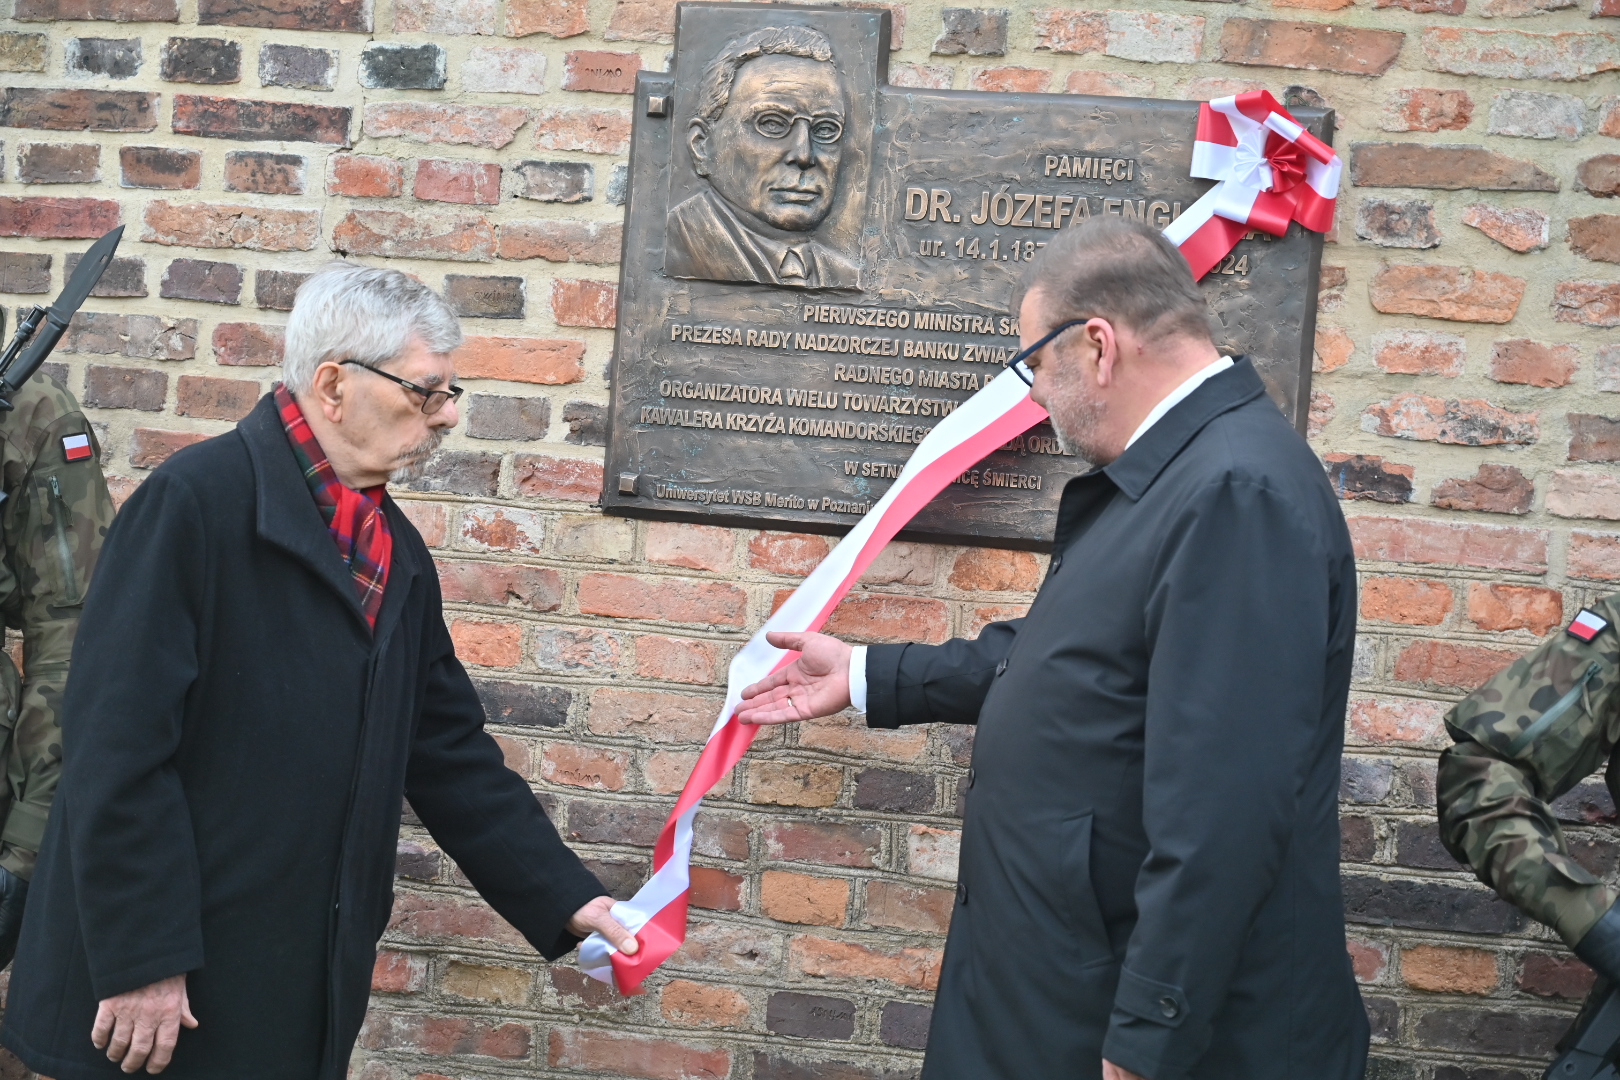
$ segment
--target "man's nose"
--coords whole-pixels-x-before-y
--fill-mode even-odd
[[[450,400],[437,412],[429,415],[428,419],[430,428],[452,428],[456,426],[459,420],[458,405],[455,400]]]
[[[801,118],[794,121],[787,138],[789,143],[786,161],[802,169],[812,168],[816,162],[813,140],[811,136],[809,120]]]

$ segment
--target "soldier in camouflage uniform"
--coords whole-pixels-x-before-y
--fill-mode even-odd
[[[15,951],[24,901],[62,766],[61,706],[72,646],[89,579],[115,510],[100,468],[96,438],[77,402],[61,383],[41,370],[14,395],[14,411],[0,414],[0,535],[5,546],[0,564],[0,613],[6,626],[22,632],[25,677],[21,677],[9,654],[0,649],[0,889],[0,968],[9,963]]]
[[[1602,882],[1573,859],[1550,803],[1607,761],[1606,783],[1620,802],[1620,766],[1611,754],[1620,738],[1620,642],[1620,597],[1619,593],[1584,609],[1568,626],[1453,707],[1445,719],[1456,744],[1440,757],[1438,795],[1441,836],[1448,851],[1511,903],[1558,932],[1577,955],[1612,982],[1620,982],[1620,891]]]

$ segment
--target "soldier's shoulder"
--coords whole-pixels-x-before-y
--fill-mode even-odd
[[[73,434],[91,435],[89,424],[78,402],[54,371],[42,370],[16,391],[12,398],[12,408],[0,413],[0,441],[5,442],[9,456],[31,461],[42,451],[46,438],[51,432],[64,426],[75,427]]]

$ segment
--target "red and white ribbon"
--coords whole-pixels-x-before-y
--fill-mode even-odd
[[[890,539],[953,480],[993,451],[1046,418],[1046,412],[1029,398],[1028,385],[1007,369],[945,418],[919,443],[897,480],[738,653],[729,667],[727,696],[716,723],[655,845],[652,877],[631,900],[615,904],[611,913],[637,936],[640,948],[634,956],[624,955],[594,932],[580,947],[580,966],[590,977],[616,984],[622,994],[639,993],[641,982],[682,945],[686,929],[693,819],[703,796],[742,758],[759,728],[734,720],[742,689],[795,660],[799,654],[778,649],[765,641],[767,631],[817,631]]]
[[[1325,232],[1331,228],[1343,164],[1331,148],[1303,128],[1267,91],[1253,91],[1201,104],[1190,174],[1220,181],[1165,229],[1163,234],[1179,246],[1198,280],[1223,259],[1249,230],[1258,229],[1281,236],[1293,220],[1314,231]]]

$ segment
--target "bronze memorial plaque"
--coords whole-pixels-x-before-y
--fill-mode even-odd
[[[671,72],[638,76],[603,504],[610,512],[835,532],[849,528],[882,494],[930,427],[998,373],[1018,348],[1018,325],[1008,301],[1026,264],[1055,232],[1098,215],[1124,215],[1163,227],[1212,185],[1189,177],[1198,103],[1086,96],[921,90],[887,85],[890,14],[876,9],[682,3]],[[1205,280],[1222,350],[1254,357],[1278,406],[1302,429],[1307,412],[1321,238],[1295,223],[1283,238],[1252,233]],[[905,535],[1032,547],[1048,543],[1061,488],[1085,464],[1061,453],[1049,426],[1041,425],[988,457],[920,512]],[[1331,142],[1331,113],[1297,109],[1301,124]]]

